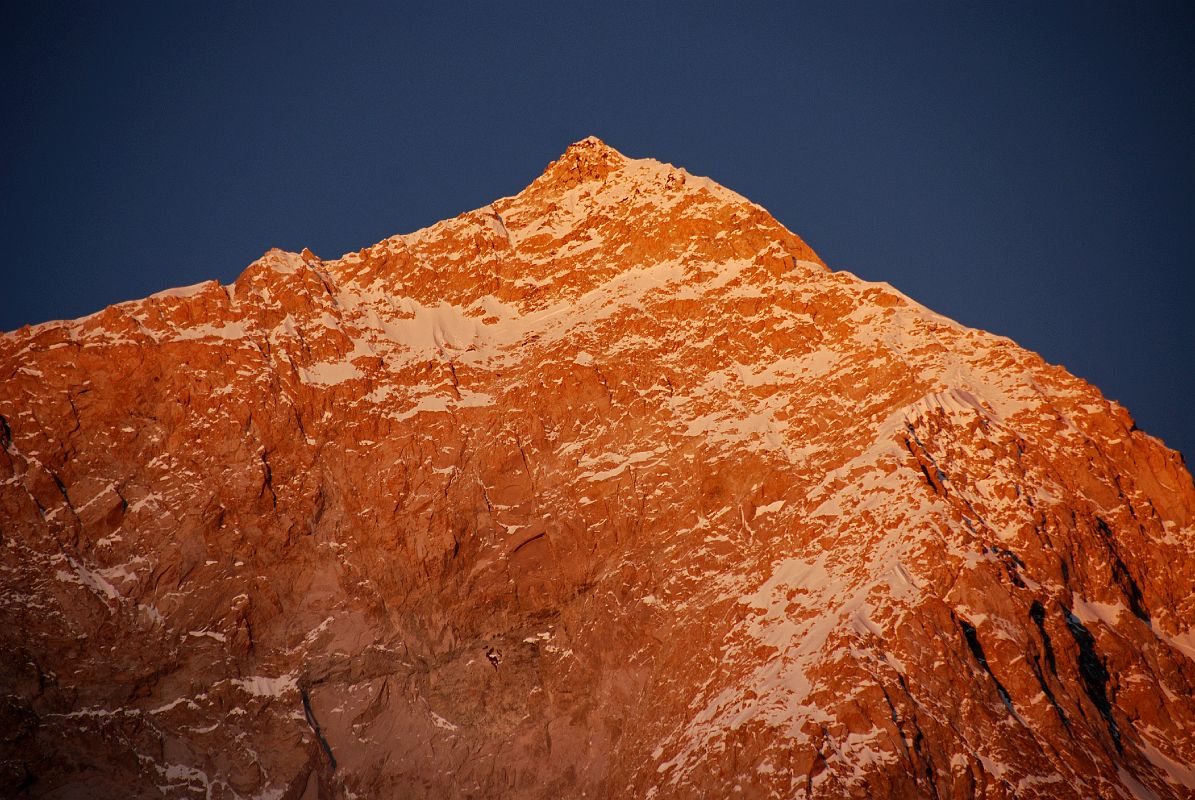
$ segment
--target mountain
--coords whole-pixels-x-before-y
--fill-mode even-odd
[[[653,160],[629,159],[592,137],[573,145],[519,195],[334,260],[271,250],[227,287],[212,281],[0,336],[0,446],[0,795],[21,797],[400,798],[1178,798],[1195,796],[1195,488],[1182,460],[1091,386],[1004,338],[956,324],[883,285],[832,270],[764,210],[715,183]]]

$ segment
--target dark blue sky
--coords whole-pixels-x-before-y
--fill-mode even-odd
[[[866,3],[675,5],[504,3],[459,5],[442,12],[361,3],[334,15],[313,4],[181,3],[7,4],[1,14],[0,232],[4,241],[0,328],[89,313],[111,303],[214,277],[226,282],[268,247],[302,248],[331,257],[487,203],[524,187],[572,141],[593,133],[631,156],[654,156],[709,176],[763,205],[811,244],[831,266],[891,283],[919,301],[967,324],[1002,333],[1086,378],[1129,407],[1141,426],[1189,455],[1195,453],[1195,127],[1195,17],[1190,4]]]

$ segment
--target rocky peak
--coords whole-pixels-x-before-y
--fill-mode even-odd
[[[475,305],[488,296],[538,309],[554,302],[572,301],[618,274],[674,262],[729,264],[748,257],[779,271],[825,270],[819,258],[805,243],[764,210],[713,181],[651,158],[631,159],[591,136],[573,145],[538,178],[518,194],[407,235],[393,237],[375,246],[323,264],[334,280],[400,295],[408,294],[425,305],[446,302],[463,309]],[[698,280],[705,271],[692,269],[689,277]]]
[[[570,145],[561,156],[547,167],[541,179],[563,190],[590,181],[601,180],[628,161],[625,156],[596,137],[590,136]]]
[[[1195,489],[1182,461],[1094,388],[1005,339],[946,320],[891,288],[826,269],[805,243],[756,205],[703,177],[582,140],[520,194],[331,261],[271,250],[227,288],[212,281],[0,337],[0,646],[0,796],[296,798],[407,797],[798,797],[1185,798],[1195,791]]]

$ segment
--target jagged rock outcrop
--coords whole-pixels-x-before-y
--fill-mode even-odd
[[[1091,386],[1003,338],[952,323],[890,288],[827,269],[810,248],[756,205],[704,178],[585,139],[518,195],[333,261],[272,250],[227,287],[211,282],[0,336],[0,795],[46,797],[376,798],[785,797],[1182,798],[1195,794],[1195,489],[1182,461]]]

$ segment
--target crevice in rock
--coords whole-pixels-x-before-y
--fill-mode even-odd
[[[944,485],[949,480],[947,476],[940,467],[935,457],[930,454],[924,443],[920,439],[914,427],[911,423],[906,423],[906,428],[922,452],[934,468],[936,478]]]
[[[538,540],[543,538],[546,536],[546,532],[540,532],[524,540],[512,550],[510,554],[512,556],[523,548]]]
[[[923,774],[928,784],[930,796],[935,800],[940,798],[936,785],[936,771],[934,767],[932,755],[924,750],[923,743],[926,738],[916,716],[917,701],[913,698],[903,674],[897,671],[896,675],[900,688],[911,704],[913,712],[910,716],[909,721],[913,728],[914,734],[911,738],[914,752],[924,765]]]
[[[80,430],[81,426],[81,420],[75,401],[74,396],[68,395],[67,398],[71,409],[74,426],[66,435],[68,436]]]
[[[1044,647],[1047,663],[1053,676],[1058,679],[1056,660],[1051,638],[1045,628],[1044,622],[1046,614],[1044,607],[1039,601],[1034,600],[1029,611],[1030,616],[1038,628]]]
[[[495,516],[495,509],[489,494],[487,487],[481,479],[479,472],[475,477],[476,483],[480,489],[482,497],[486,506],[487,511],[491,519]]]
[[[995,554],[1005,569],[1011,583],[1018,588],[1028,588],[1020,576],[1019,571],[1026,566],[1023,560],[1012,551],[995,545],[984,545],[984,553]]]
[[[1133,614],[1146,623],[1150,623],[1150,614],[1144,603],[1143,593],[1119,554],[1111,528],[1102,518],[1096,515],[1095,520],[1098,528],[1104,538],[1111,560],[1113,579],[1122,591],[1126,598]]]
[[[1063,726],[1069,730],[1069,721],[1064,711],[1057,701],[1052,691],[1048,685],[1041,667],[1040,657],[1036,654],[1033,654],[1032,659],[1029,663],[1040,687],[1053,708]]]
[[[1044,626],[1045,610],[1040,601],[1034,600],[1028,613],[1037,626],[1042,643],[1047,665],[1055,680],[1058,680],[1056,661],[1051,639]],[[1041,657],[1037,654],[1032,655],[1031,667],[1041,688],[1063,725],[1070,731],[1069,721],[1066,715],[1049,686],[1041,664]]]
[[[912,438],[905,437],[905,446],[920,468],[927,483],[934,492],[944,497],[949,496],[945,484],[948,479],[935,460],[922,443],[911,423],[906,423],[906,428]],[[912,442],[916,442],[917,448],[921,451],[915,450]]]
[[[937,493],[938,491],[938,487],[932,479],[925,464],[919,462],[919,466],[928,485]]]
[[[1086,693],[1105,721],[1118,752],[1123,753],[1120,731],[1113,715],[1112,706],[1107,693],[1107,685],[1111,677],[1096,650],[1095,640],[1091,633],[1070,610],[1063,609],[1068,628],[1079,649],[1078,663],[1080,675]]]
[[[938,794],[934,779],[934,770],[931,758],[923,752],[922,743],[924,736],[916,717],[915,702],[909,694],[902,675],[896,673],[901,689],[914,707],[912,712],[906,719],[900,716],[890,694],[885,686],[877,680],[889,710],[891,719],[901,736],[901,748],[915,781],[920,785],[920,777],[924,777],[928,785],[929,796],[937,800]],[[919,777],[917,772],[918,760],[923,767]],[[911,726],[913,733],[911,736],[906,729],[906,723]],[[909,750],[908,742],[912,742],[913,752]]]
[[[259,497],[263,497],[268,492],[270,496],[273,508],[277,508],[277,497],[273,486],[272,477],[272,470],[267,458],[268,454],[263,452],[260,456],[263,472],[263,477],[261,489],[259,493]]]
[[[1012,714],[1016,713],[1009,694],[1002,684],[992,671],[979,641],[975,627],[959,616],[958,621],[972,655],[981,668],[992,680],[1003,703],[1008,711]]]
[[[78,514],[74,505],[69,496],[67,488],[56,472],[52,470],[46,469],[48,473],[62,497],[64,502],[72,517],[78,522]]]
[[[1113,480],[1116,486],[1120,500],[1122,501],[1133,519],[1137,520],[1138,516],[1131,500],[1125,492],[1119,475],[1113,475]]]
[[[931,756],[925,752],[923,745],[926,737],[914,718],[913,723],[914,730],[913,743],[914,751],[924,764],[923,775],[929,788],[930,795],[934,800],[938,800],[939,796],[936,785],[936,774]]]
[[[300,687],[300,693],[305,717],[323,751],[324,751],[329,761],[331,770],[334,771],[337,767],[337,763],[329,743],[324,736],[321,729],[312,707],[309,694],[305,687]]]
[[[532,494],[536,492],[535,478],[524,448],[521,439],[516,436],[515,441],[521,457],[531,486]]]

